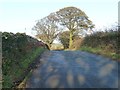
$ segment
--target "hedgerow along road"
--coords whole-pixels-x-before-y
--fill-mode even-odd
[[[118,88],[118,62],[110,59],[108,58],[102,57],[102,56],[89,53],[80,51],[47,51],[42,55],[40,59],[40,63],[37,68],[33,70],[32,74],[26,83],[26,88]]]

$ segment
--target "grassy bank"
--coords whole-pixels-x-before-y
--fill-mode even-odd
[[[32,37],[27,35],[24,33],[20,33],[12,34],[14,33],[3,32],[2,35],[2,80],[3,78],[2,83],[3,88],[11,88],[16,86],[17,85],[23,80],[30,70],[32,66],[31,64],[34,62],[37,57],[41,55],[44,51],[45,50],[47,49],[45,44]]]
[[[92,33],[93,34],[88,35],[85,37],[84,38],[82,43],[80,47],[81,47],[80,50],[89,52],[102,55],[116,60],[120,60],[120,43],[119,41],[120,37],[120,33],[117,28],[116,26],[116,28],[106,29],[104,31],[100,31]]]
[[[21,59],[23,60],[19,60],[22,62],[18,62],[20,63],[12,66],[13,67],[6,66],[6,68],[10,68],[8,72],[7,70],[7,75],[4,75],[3,73],[3,88],[10,88],[16,85],[17,83],[18,81],[19,83],[19,80],[23,79],[25,75],[25,72],[28,68],[31,63],[45,50],[42,48],[36,48],[36,49],[30,52]]]
[[[92,53],[101,55],[111,58],[115,60],[119,60],[120,62],[120,54],[116,54],[115,52],[111,52],[108,50],[103,49],[98,47],[94,48],[85,46],[83,46],[79,49],[82,51],[84,51]]]

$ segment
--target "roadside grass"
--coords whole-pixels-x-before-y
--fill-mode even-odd
[[[26,82],[31,75],[33,70],[30,70],[30,72],[28,74],[24,79],[16,88],[25,88],[26,86]]]
[[[100,48],[99,47],[95,48],[90,47],[86,46],[81,46],[80,50],[83,51],[84,51],[96,54],[102,55],[106,57],[108,57],[115,60],[119,60],[120,62],[120,54],[116,54],[115,52],[111,52],[111,51]]]
[[[42,54],[45,49],[41,47],[39,47],[37,48],[33,50],[32,50],[23,57],[21,58],[23,59],[19,60],[19,58],[17,59],[21,62],[19,62],[19,64],[14,63],[11,67],[10,66],[6,66],[6,68],[10,68],[8,72],[5,76],[3,73],[3,82],[2,85],[3,83],[2,87],[4,88],[8,88],[15,87],[16,83],[17,85],[16,81],[20,82],[18,81],[23,78],[25,75],[26,77],[25,72],[31,63],[41,54]]]

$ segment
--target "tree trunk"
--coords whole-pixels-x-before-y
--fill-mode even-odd
[[[70,31],[69,43],[69,49],[72,49],[73,41],[73,33],[74,32]]]
[[[51,49],[51,44],[47,43],[47,45],[49,49],[50,51]]]

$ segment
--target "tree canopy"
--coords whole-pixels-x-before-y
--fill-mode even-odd
[[[47,44],[49,47],[50,49],[52,42],[53,44],[54,39],[57,37],[59,30],[58,31],[58,26],[57,26],[55,21],[53,20],[51,19],[53,18],[49,18],[52,17],[52,13],[51,16],[49,14],[49,16],[42,19],[37,22],[33,29],[34,30],[38,31],[37,32],[36,38],[37,37]]]
[[[69,43],[69,48],[71,48],[73,43],[73,34],[77,31],[86,30],[91,29],[95,26],[92,24],[92,21],[88,19],[88,17],[84,12],[79,9],[75,7],[66,7],[62,9],[61,9],[55,13],[57,13],[57,16],[60,24],[67,28],[70,32]]]
[[[36,26],[34,26],[34,30],[38,31],[37,32],[37,37],[38,37],[42,40],[49,46],[53,43],[54,40],[57,36],[60,30],[61,30],[60,27],[63,27],[63,30],[67,29],[69,32],[69,48],[71,48],[73,43],[73,39],[74,33],[78,33],[85,30],[90,30],[95,26],[91,23],[93,22],[87,18],[89,17],[81,10],[75,7],[66,7],[64,8],[59,10],[59,11],[52,13],[46,17],[40,20],[36,23]]]

